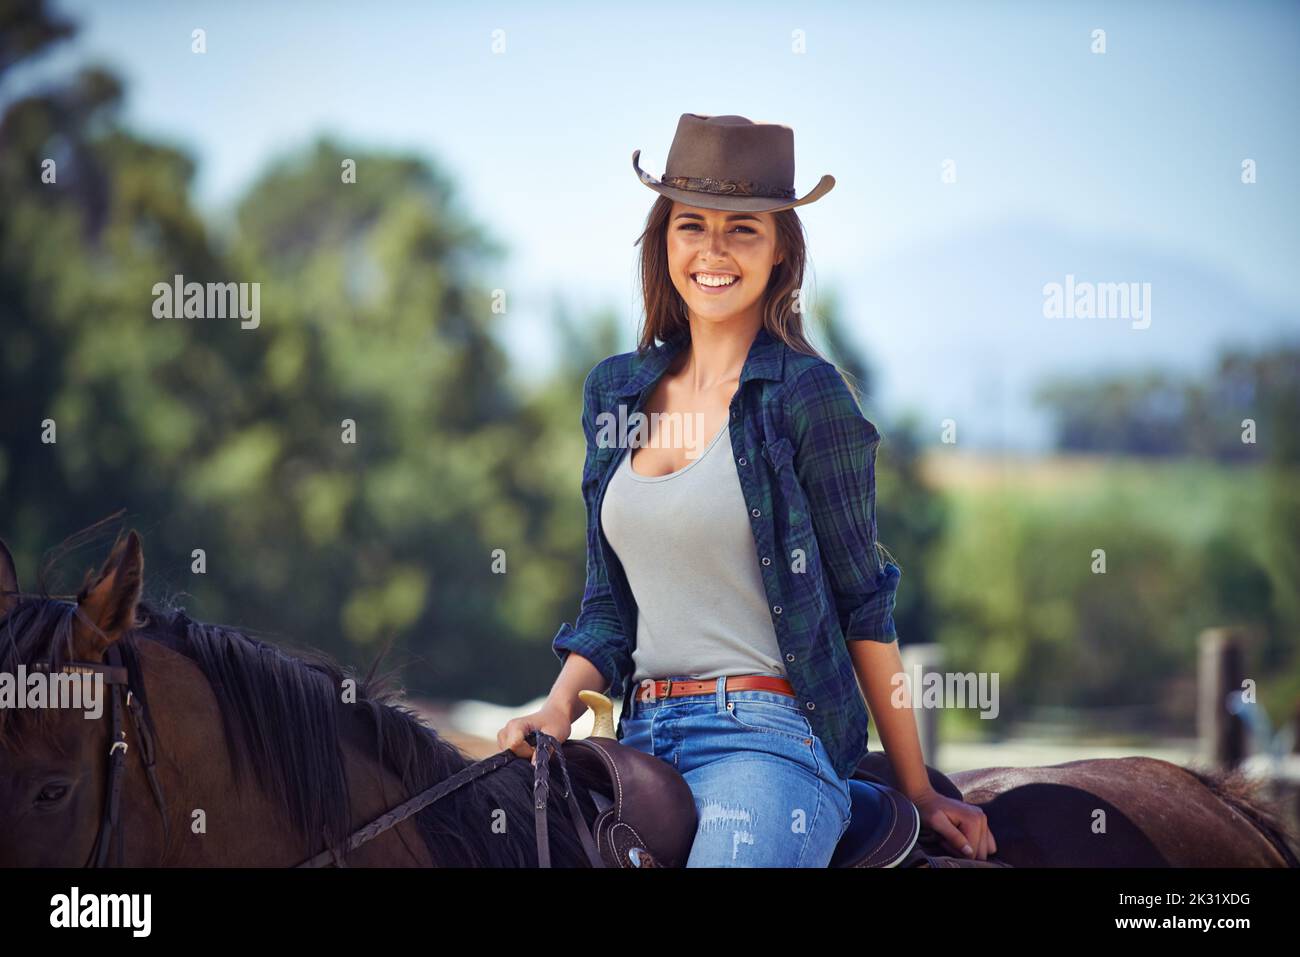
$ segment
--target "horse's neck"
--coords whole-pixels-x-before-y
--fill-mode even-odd
[[[297,850],[293,836],[276,819],[276,806],[252,780],[235,781],[224,726],[216,698],[199,668],[186,657],[156,642],[142,641],[138,646],[149,712],[156,728],[156,771],[166,808],[172,839],[162,848],[160,819],[141,764],[136,763],[131,776],[135,786],[129,800],[123,799],[123,811],[130,807],[126,842],[128,855],[139,865],[196,866],[260,866],[284,864]],[[136,762],[144,757],[137,747]],[[144,831],[131,828],[137,822]]]
[[[375,752],[373,728],[367,719],[363,721],[356,709],[348,709],[346,723],[341,723],[341,746],[344,757],[351,801],[351,831],[355,831],[413,797],[396,774],[382,766]],[[418,833],[414,816],[390,829],[360,847],[349,856],[349,861],[361,867],[371,863],[391,866],[428,866],[432,863],[425,842]]]
[[[203,866],[284,866],[298,863],[326,849],[324,836],[306,841],[284,822],[284,810],[246,773],[236,782],[217,700],[197,664],[157,642],[139,643],[148,707],[157,728],[157,770],[173,838],[164,851],[161,840],[161,821],[141,765],[135,764],[133,792],[123,803],[128,835],[127,851],[133,861],[142,865]],[[373,755],[373,731],[355,708],[342,708],[339,715],[340,742],[351,799],[351,832],[407,799],[397,775],[380,767]],[[396,828],[359,849],[350,859],[359,864],[381,856],[386,863],[428,864],[425,846],[409,823]]]

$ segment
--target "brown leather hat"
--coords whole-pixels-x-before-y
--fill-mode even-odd
[[[813,202],[831,190],[835,183],[833,175],[823,175],[817,185],[800,199],[794,191],[794,154],[793,129],[783,124],[755,122],[738,115],[705,116],[686,112],[681,117],[670,149],[662,181],[643,171],[638,164],[640,149],[632,153],[633,168],[644,185],[669,198],[690,205],[704,208],[752,212],[781,210]]]

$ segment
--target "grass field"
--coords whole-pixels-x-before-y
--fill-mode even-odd
[[[1236,624],[1248,629],[1249,674],[1275,725],[1289,719],[1300,698],[1300,474],[1255,466],[1225,466],[1201,460],[1139,459],[1089,455],[1026,456],[978,454],[933,448],[920,457],[919,473],[950,507],[944,541],[929,557],[925,584],[940,610],[935,636],[961,670],[997,670],[1003,675],[1002,691],[1022,718],[1046,708],[1077,706],[1094,716],[1110,705],[1129,714],[1174,717],[1174,734],[1195,733],[1180,724],[1194,714],[1197,638],[1205,628]],[[983,735],[978,725],[954,715],[954,736]],[[1105,551],[1105,574],[1095,573],[1095,552]]]

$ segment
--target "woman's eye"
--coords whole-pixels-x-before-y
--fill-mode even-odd
[[[690,223],[681,225],[680,229],[687,230],[701,230],[702,228],[699,224]],[[748,233],[753,233],[757,232],[753,228],[746,226],[738,226],[732,231],[739,230],[743,230]]]

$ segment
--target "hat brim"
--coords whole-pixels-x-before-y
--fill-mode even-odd
[[[684,204],[702,208],[732,211],[757,212],[772,212],[804,205],[815,201],[830,191],[835,185],[835,178],[829,174],[823,175],[815,187],[802,197],[794,200],[785,200],[767,197],[722,195],[680,188],[666,185],[642,169],[638,162],[640,152],[639,148],[632,153],[632,165],[640,181],[649,188],[666,197]]]

